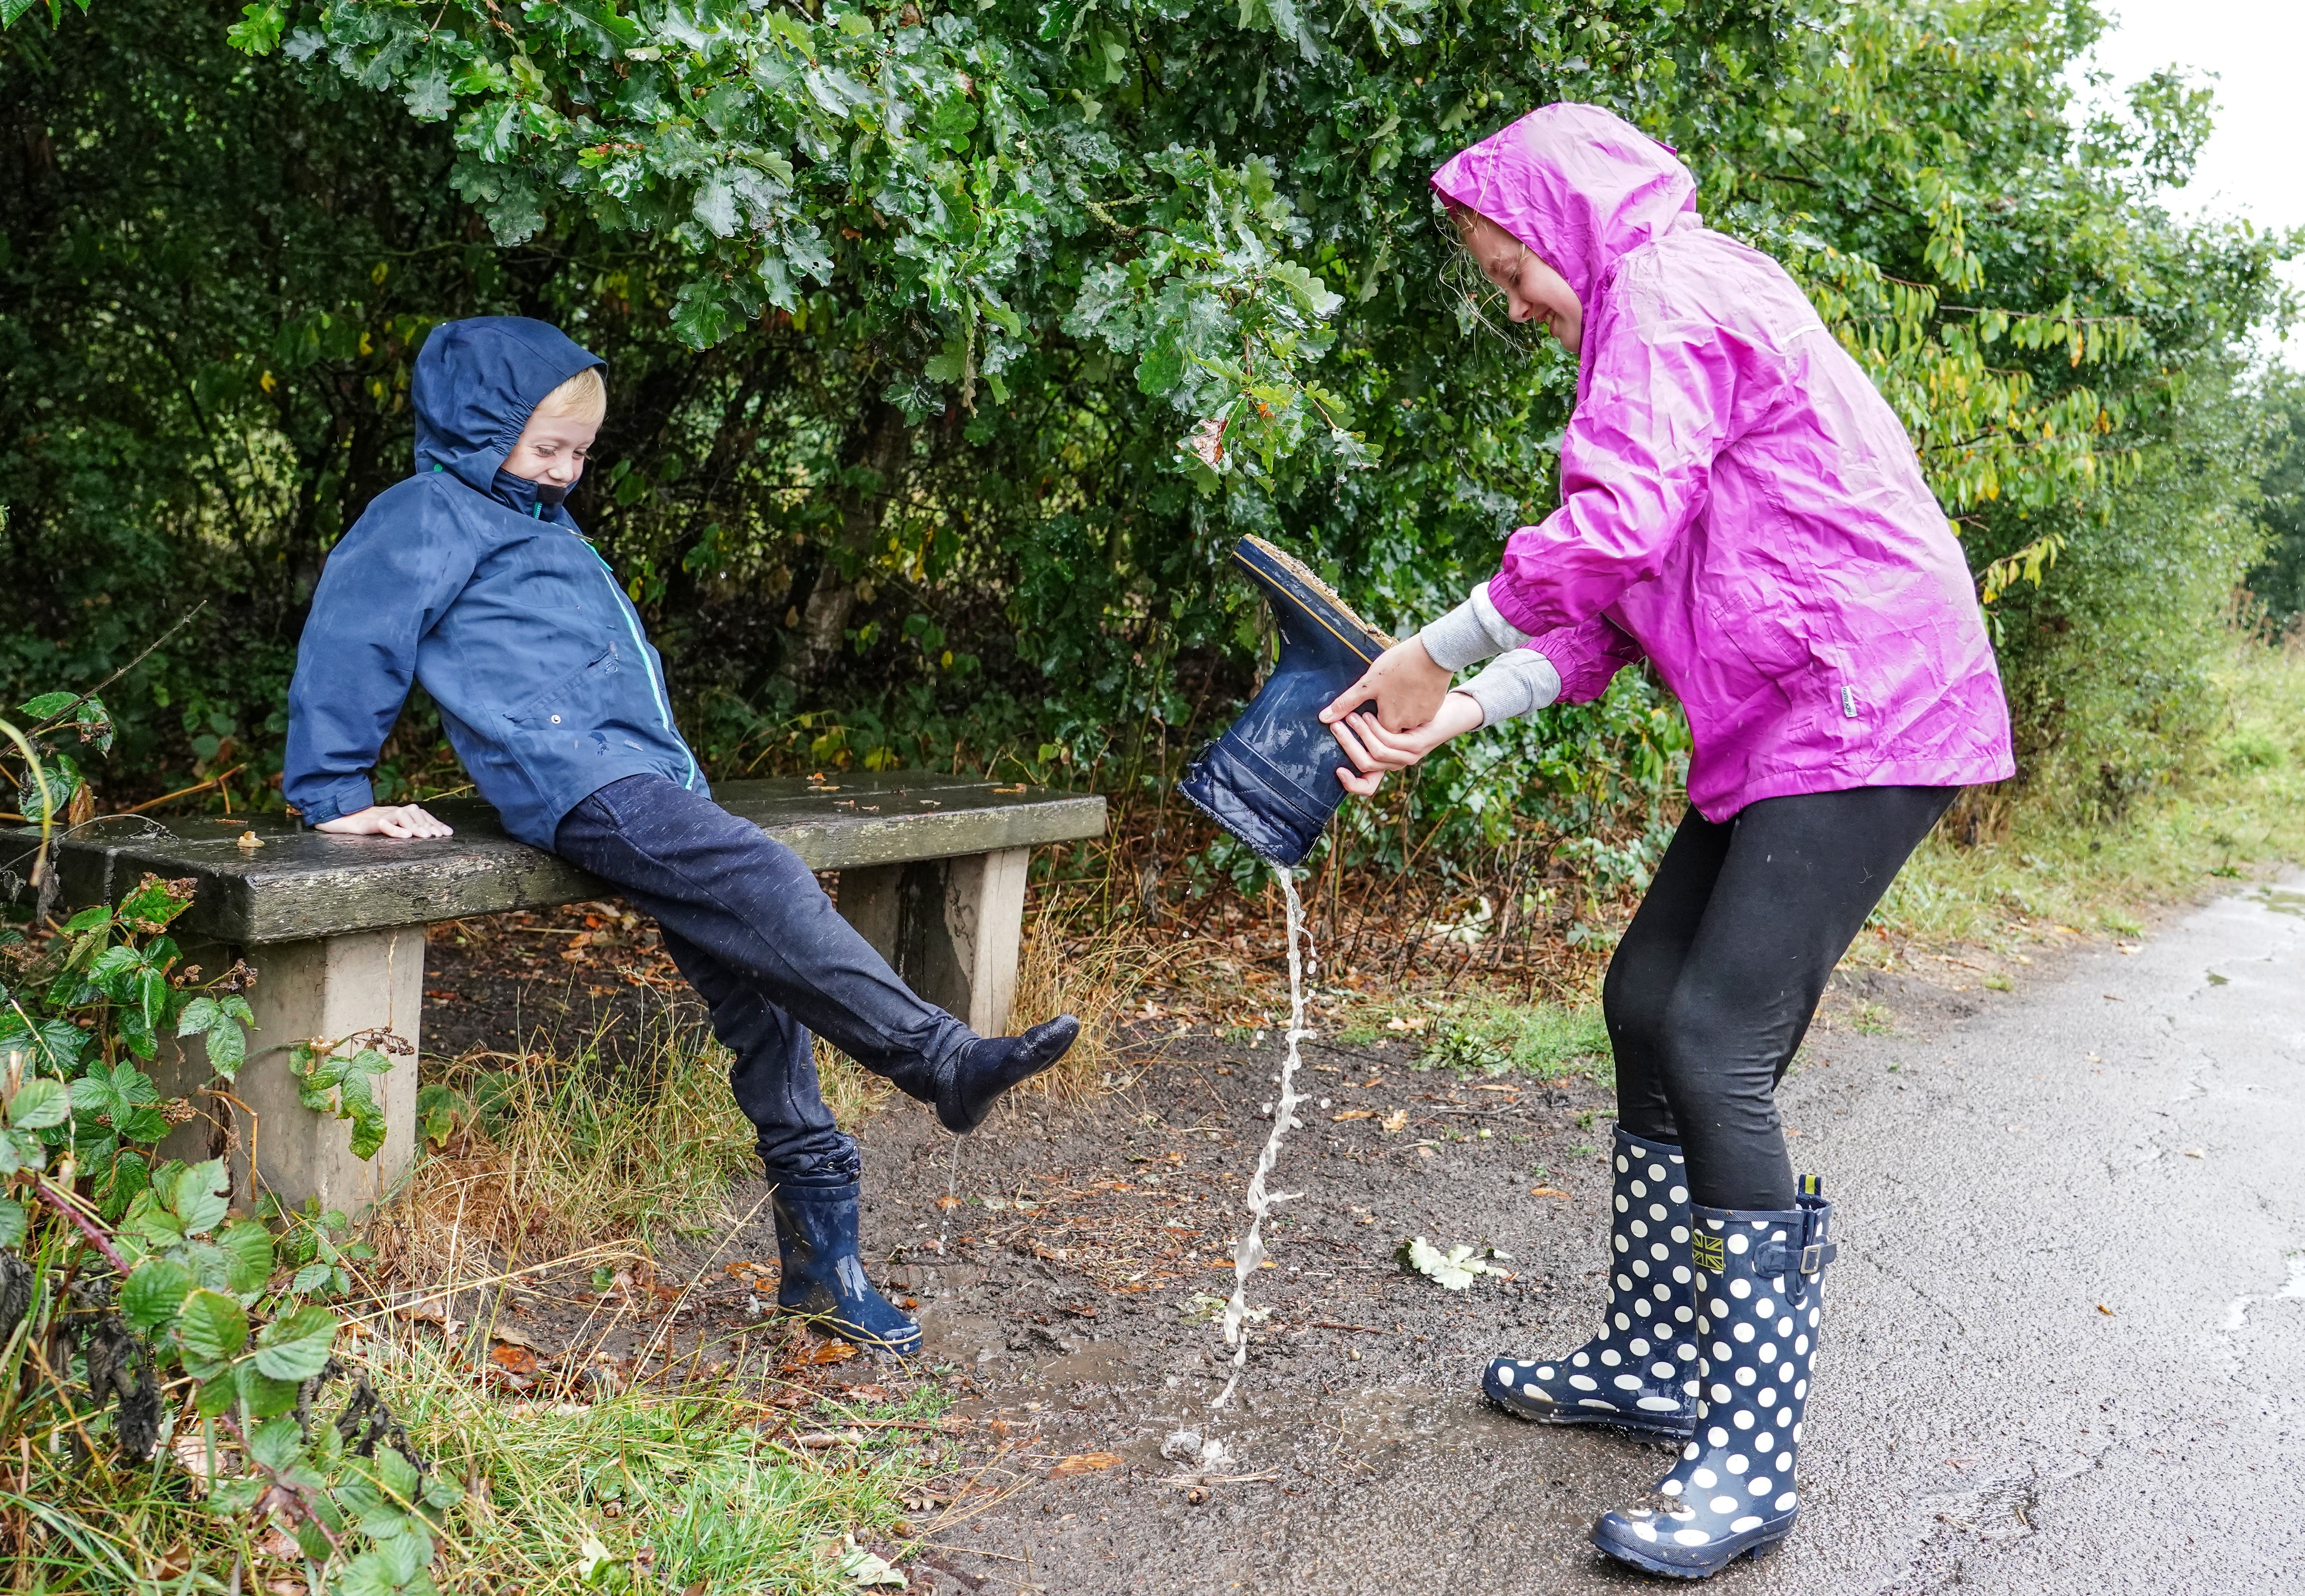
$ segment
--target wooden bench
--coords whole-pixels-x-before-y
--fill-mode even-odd
[[[286,817],[203,818],[157,828],[142,821],[98,821],[60,845],[58,883],[64,908],[116,902],[147,873],[197,882],[194,903],[174,929],[190,958],[213,972],[241,957],[259,974],[250,997],[258,1027],[229,1104],[210,1099],[234,1124],[197,1118],[171,1136],[165,1156],[203,1159],[218,1140],[232,1150],[235,1196],[247,1201],[258,1184],[293,1205],[317,1195],[324,1207],[361,1213],[396,1188],[413,1161],[427,923],[613,896],[615,888],[554,856],[508,838],[487,804],[451,800],[426,806],[456,829],[452,838],[421,841],[339,836],[300,829]],[[1005,1032],[1017,976],[1027,869],[1032,846],[1097,837],[1105,828],[1104,798],[909,771],[735,783],[716,786],[717,800],[793,849],[815,870],[838,872],[838,908],[921,994],[987,1035]],[[302,1107],[285,1055],[300,1040],[342,1038],[387,1030],[410,1046],[375,1082],[388,1125],[384,1150],[365,1162],[349,1150],[350,1125]],[[201,1057],[167,1061],[156,1076],[165,1097],[186,1097],[209,1077]]]

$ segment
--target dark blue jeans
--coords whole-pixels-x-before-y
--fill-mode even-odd
[[[798,855],[753,826],[665,777],[650,775],[625,777],[591,794],[559,821],[555,849],[562,857],[610,883],[659,924],[667,950],[709,1008],[714,1032],[736,1055],[729,1079],[737,1104],[755,1127],[770,1178],[812,1186],[854,1180],[860,1167],[853,1142],[839,1132],[822,1100],[812,1057],[812,1030],[910,1095],[931,1100],[936,1068],[974,1036],[961,1022],[917,997],[837,911]]]

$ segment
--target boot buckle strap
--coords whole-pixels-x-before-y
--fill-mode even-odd
[[[1784,1241],[1771,1241],[1762,1244],[1756,1253],[1756,1271],[1765,1277],[1794,1273],[1806,1277],[1816,1275],[1837,1257],[1837,1244],[1829,1241],[1799,1244]]]

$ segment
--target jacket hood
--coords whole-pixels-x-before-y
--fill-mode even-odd
[[[413,403],[416,424],[415,464],[419,473],[442,469],[484,495],[499,497],[498,472],[538,403],[563,381],[604,362],[547,322],[525,318],[486,317],[444,323],[433,330],[419,352],[413,375]]]
[[[1431,179],[1438,192],[1493,220],[1561,273],[1590,317],[1617,261],[1631,251],[1684,227],[1699,225],[1693,175],[1666,148],[1612,114],[1594,106],[1564,102],[1542,107],[1449,159]]]

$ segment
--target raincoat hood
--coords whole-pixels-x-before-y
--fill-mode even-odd
[[[563,382],[586,369],[606,364],[549,323],[525,318],[484,317],[441,324],[425,341],[415,363],[412,395],[416,425],[415,465],[420,475],[438,469],[524,514],[534,514],[539,486],[500,471],[538,403]]]
[[[1542,107],[1450,158],[1431,178],[1435,191],[1498,223],[1562,276],[1590,316],[1614,266],[1627,254],[1681,228],[1700,226],[1691,173],[1665,148],[1620,117],[1593,106],[1564,102]]]

